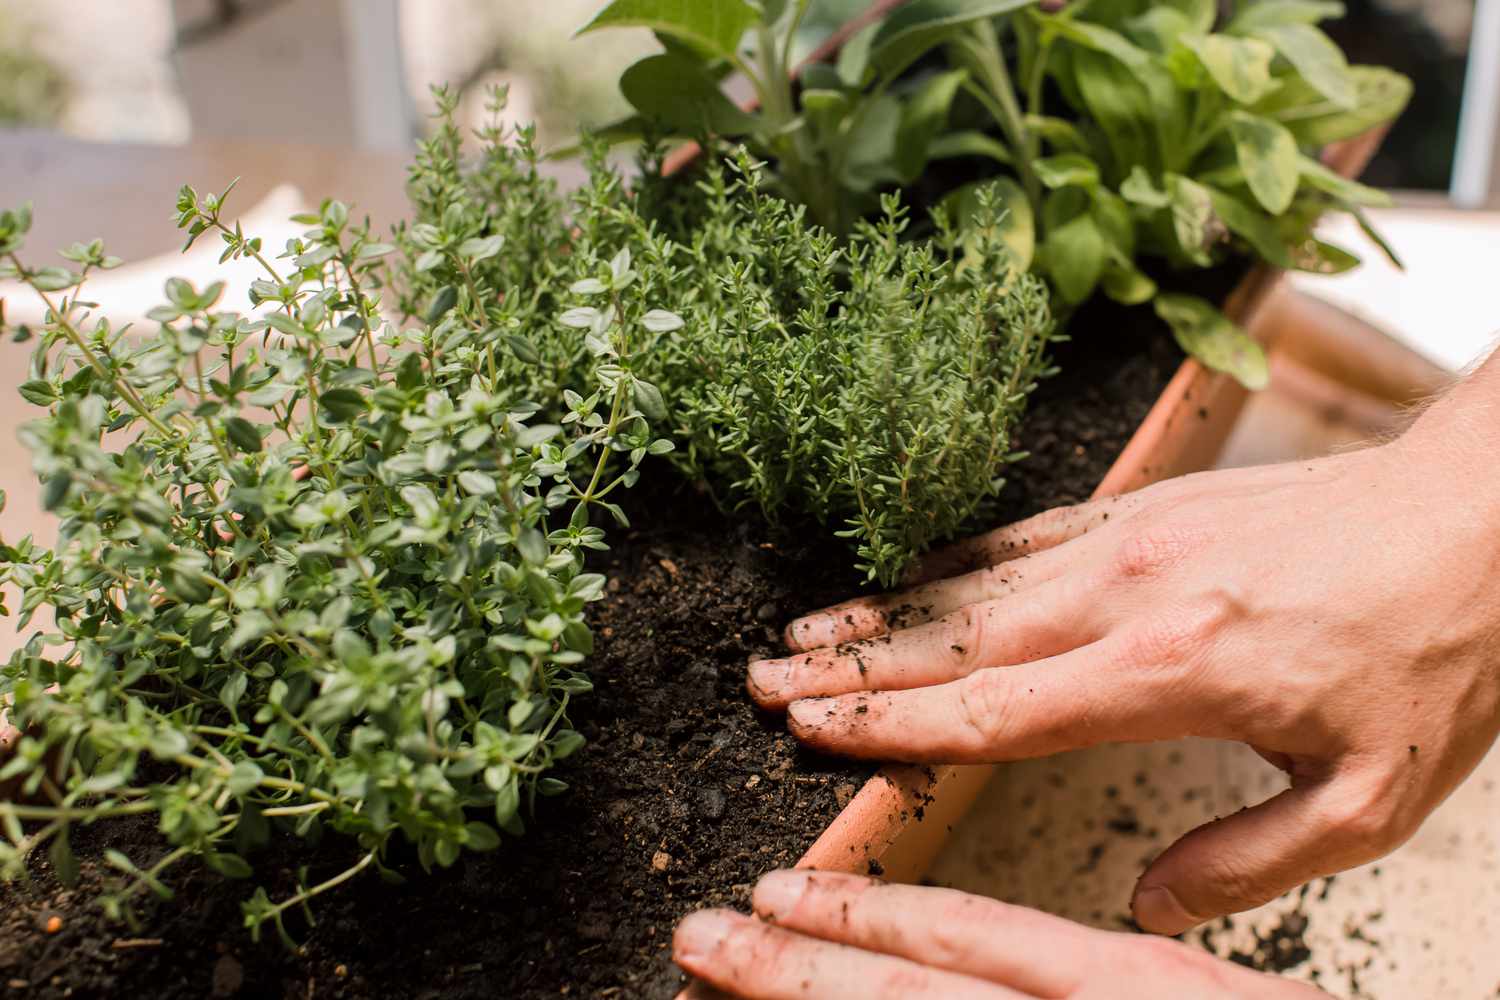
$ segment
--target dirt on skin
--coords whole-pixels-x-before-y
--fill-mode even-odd
[[[423,873],[410,853],[397,849],[388,860],[407,880],[400,886],[367,874],[314,901],[312,926],[299,914],[288,926],[302,946],[289,952],[272,935],[256,944],[242,927],[240,903],[257,883],[277,899],[294,892],[299,867],[310,885],[334,875],[357,858],[355,845],[332,834],[316,845],[284,838],[252,858],[254,882],[228,880],[192,864],[182,865],[169,879],[176,896],[148,904],[135,927],[107,922],[93,901],[108,875],[103,852],[114,846],[146,865],[165,852],[151,822],[125,820],[77,831],[82,878],[74,889],[61,888],[44,858],[36,858],[29,883],[0,887],[0,985],[21,997],[671,997],[683,981],[669,959],[670,931],[683,914],[702,905],[746,905],[750,887],[764,871],[793,864],[871,772],[871,768],[808,755],[789,737],[780,718],[757,714],[742,690],[747,657],[781,651],[779,631],[796,614],[848,597],[856,588],[847,551],[826,543],[807,545],[818,533],[768,530],[757,517],[721,515],[692,488],[647,475],[630,502],[636,528],[612,537],[613,549],[598,567],[612,577],[607,599],[595,606],[598,653],[588,664],[596,689],[577,701],[573,720],[590,742],[555,773],[572,787],[562,796],[542,801],[521,841],[508,840],[496,853],[465,856],[452,868]],[[1012,471],[1001,518],[1010,519],[1088,497],[1168,379],[1181,357],[1162,337],[1074,323],[1088,349],[1064,344],[1061,375],[1042,385],[1019,443],[1032,458]]]

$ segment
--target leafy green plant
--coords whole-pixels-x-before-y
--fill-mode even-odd
[[[578,398],[568,393],[603,347],[593,328],[621,302],[644,313],[647,330],[636,363],[636,402],[679,446],[666,457],[726,506],[752,505],[769,517],[811,516],[849,539],[866,574],[889,586],[915,554],[956,531],[997,492],[1027,394],[1046,367],[1042,356],[1054,330],[1046,290],[1036,278],[1015,272],[1003,241],[982,236],[962,241],[943,212],[936,240],[904,242],[905,210],[887,197],[878,223],[858,223],[846,242],[808,220],[806,211],[764,191],[760,169],[744,154],[708,157],[694,181],[661,178],[658,160],[648,159],[632,189],[594,153],[589,182],[566,201],[539,175],[536,149],[525,135],[514,145],[484,134],[480,155],[469,161],[449,115],[422,149],[411,180],[416,222],[397,233],[405,258],[395,282],[403,309],[415,313],[434,301],[452,300],[456,315],[506,348],[492,354],[501,382],[525,399],[541,400],[549,420],[571,420]],[[982,191],[974,209],[986,232],[997,229],[1004,208]],[[632,442],[632,456],[661,447],[643,439]],[[493,245],[504,251],[476,256],[470,250]]]
[[[1048,278],[1065,305],[1080,304],[1098,291],[1124,304],[1152,302],[1187,351],[1255,388],[1265,383],[1266,367],[1260,347],[1204,299],[1161,294],[1141,262],[1153,258],[1173,267],[1205,267],[1241,250],[1281,267],[1335,274],[1358,265],[1355,255],[1317,239],[1312,226],[1329,208],[1350,212],[1372,234],[1363,209],[1391,203],[1387,195],[1334,174],[1314,157],[1320,147],[1367,131],[1398,116],[1410,97],[1411,85],[1403,76],[1377,67],[1352,66],[1316,23],[1343,14],[1342,4],[1304,0],[1263,0],[1235,5],[1235,13],[1221,20],[1214,0],[1181,0],[1165,4],[1134,0],[1077,2],[1054,14],[1032,8],[995,22],[979,21],[949,47],[950,62],[968,73],[962,86],[997,126],[1000,146],[984,149],[1008,176],[1001,189],[1012,212],[1008,236],[1019,257]]]
[[[1313,0],[1256,0],[1221,19],[1215,0],[1086,0],[1038,5],[1007,0],[910,0],[849,37],[833,63],[807,64],[793,84],[784,52],[808,4],[795,2],[614,0],[584,29],[641,25],[655,29],[667,50],[630,68],[620,87],[643,116],[616,132],[634,135],[651,126],[672,135],[737,137],[770,161],[776,190],[809,207],[811,217],[841,236],[876,208],[880,190],[917,183],[935,160],[956,159],[986,176],[946,194],[958,219],[972,218],[978,186],[995,185],[1007,210],[997,227],[1018,265],[1046,277],[1064,314],[1099,293],[1130,306],[1151,303],[1187,352],[1257,388],[1268,373],[1260,347],[1206,299],[1158,292],[1162,270],[1209,267],[1239,253],[1286,267],[1335,274],[1358,265],[1357,257],[1314,236],[1313,224],[1328,209],[1351,211],[1374,237],[1363,209],[1390,203],[1384,194],[1336,175],[1315,159],[1318,148],[1392,120],[1405,107],[1412,87],[1403,76],[1377,67],[1351,66],[1317,22],[1343,13],[1342,4]],[[731,101],[724,81],[731,70],[749,80],[759,107],[743,112]]]
[[[381,319],[381,270],[393,244],[380,242],[336,200],[297,220],[308,228],[276,257],[223,214],[225,197],[183,188],[176,209],[189,243],[205,235],[223,240],[223,259],[249,257],[265,268],[245,313],[221,308],[222,282],[201,289],[172,278],[148,331],[130,332],[94,315],[82,287],[91,274],[119,263],[96,241],[63,252],[69,266],[30,266],[19,257],[30,211],[0,213],[0,277],[19,278],[46,302],[46,322],[14,333],[39,340],[22,394],[46,414],[23,427],[48,508],[62,519],[56,549],[25,539],[0,546],[0,581],[19,588],[22,627],[44,608],[52,615],[0,671],[0,699],[25,734],[0,776],[20,783],[21,800],[0,803],[0,875],[14,879],[42,846],[65,881],[77,872],[69,840],[74,826],[126,815],[151,814],[171,849],[148,864],[111,849],[106,856],[124,878],[103,903],[117,916],[144,890],[166,895],[165,872],[194,856],[229,877],[250,877],[249,853],[278,827],[308,838],[326,827],[357,839],[362,856],[347,870],[274,902],[261,888],[244,904],[245,922],[256,934],[269,922],[285,937],[284,913],[382,861],[397,834],[414,843],[423,865],[444,865],[522,831],[526,802],[566,787],[546,772],[584,742],[566,723],[570,699],[591,689],[579,667],[593,647],[583,608],[603,593],[604,577],[584,570],[586,552],[606,546],[589,512],[653,445],[632,368],[641,333],[664,318],[618,298],[590,324],[597,361],[577,369],[579,387],[565,425],[544,422],[497,377],[488,332],[467,324],[450,290],[426,305],[420,322],[400,330]],[[498,239],[454,248],[468,262],[495,255]]]
[[[770,160],[771,188],[808,208],[811,219],[837,235],[847,235],[857,220],[878,210],[881,186],[913,183],[931,159],[968,154],[973,138],[939,139],[952,101],[967,73],[962,70],[907,80],[903,72],[971,24],[1024,6],[1032,0],[914,0],[862,29],[843,48],[835,65],[810,64],[793,80],[792,48],[812,0],[703,0],[613,0],[580,33],[623,26],[652,28],[665,49],[636,63],[621,75],[620,88],[640,116],[604,130],[618,139],[648,134],[693,138],[720,137],[746,144],[756,156]],[[730,74],[736,74],[752,88],[756,106],[743,111],[728,91]]]

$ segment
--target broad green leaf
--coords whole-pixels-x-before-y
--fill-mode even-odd
[[[1211,30],[1217,18],[1218,10],[1217,0],[1170,0],[1164,5],[1180,11],[1188,20],[1194,31],[1205,33]]]
[[[966,70],[958,69],[930,77],[913,93],[906,98],[897,135],[895,151],[896,164],[904,183],[912,183],[920,176],[929,158],[929,149],[933,140],[946,126],[951,105],[959,86],[968,75]]]
[[[1162,170],[1164,149],[1156,130],[1150,95],[1131,70],[1117,59],[1087,48],[1074,53],[1071,62],[1075,82],[1088,114],[1103,132],[1118,171],[1129,164],[1147,164],[1154,170]]]
[[[1032,166],[1038,177],[1045,186],[1054,189],[1067,186],[1093,187],[1100,183],[1100,176],[1098,166],[1086,156],[1076,153],[1068,153],[1036,160]]]
[[[990,136],[976,130],[961,130],[943,133],[934,138],[928,148],[928,156],[930,160],[975,156],[987,157],[1001,164],[1012,165],[1015,159],[1006,145]]]
[[[1126,30],[1131,40],[1142,47],[1158,55],[1165,55],[1172,51],[1179,39],[1188,34],[1200,34],[1209,29],[1195,26],[1187,14],[1170,6],[1155,6],[1126,22]]]
[[[1218,33],[1188,40],[1188,44],[1199,58],[1219,89],[1236,102],[1247,105],[1256,104],[1279,85],[1271,73],[1271,64],[1276,52],[1269,43],[1253,38],[1240,38]]]
[[[1273,218],[1222,191],[1208,188],[1215,213],[1228,229],[1248,242],[1262,258],[1279,267],[1288,268],[1293,265],[1292,258],[1278,232]]]
[[[902,119],[902,103],[892,95],[887,94],[861,102],[846,139],[841,175],[842,182],[852,191],[866,191],[880,184],[899,180],[895,165],[897,135]]]
[[[851,88],[862,88],[868,81],[870,70],[870,57],[872,44],[884,25],[878,20],[868,25],[849,38],[841,48],[837,57],[836,68],[837,73],[844,85]]]
[[[644,27],[673,37],[720,58],[736,60],[738,47],[745,33],[758,19],[756,9],[744,0],[614,0],[576,34],[582,34],[603,28],[618,27]]]
[[[1301,175],[1299,150],[1295,139],[1285,127],[1270,119],[1239,111],[1230,116],[1230,129],[1239,163],[1248,186],[1259,202],[1273,214],[1280,214],[1286,211],[1295,195]]]
[[[1231,375],[1252,391],[1262,389],[1269,383],[1269,370],[1265,353],[1258,343],[1208,301],[1194,296],[1164,293],[1155,299],[1155,311],[1171,328],[1179,344],[1185,351],[1208,367]]]
[[[1168,175],[1166,179],[1171,211],[1173,230],[1180,248],[1188,259],[1203,266],[1209,266],[1210,227],[1214,214],[1211,194],[1206,188],[1188,178],[1178,175]]]
[[[1007,13],[1030,4],[1032,0],[912,0],[888,15],[871,41],[870,62],[884,78],[894,77],[933,48],[947,40],[968,24]]]
[[[1290,249],[1294,269],[1301,271],[1325,275],[1338,275],[1356,268],[1362,263],[1357,256],[1342,248],[1315,238],[1311,238],[1301,245]]]
[[[1342,176],[1311,157],[1301,156],[1298,161],[1301,176],[1308,186],[1332,195],[1346,204],[1373,207],[1391,207],[1395,201],[1385,192]]]
[[[966,258],[977,256],[977,244],[983,235],[997,235],[1010,251],[1012,263],[1019,272],[1029,270],[1035,255],[1035,220],[1030,201],[1020,184],[1008,177],[1001,176],[989,181],[972,182],[957,189],[944,198],[942,204],[956,228],[965,233]],[[977,228],[979,203],[978,191],[990,187],[1006,209],[998,224],[998,233],[983,233]]]
[[[1138,305],[1151,300],[1157,294],[1158,288],[1156,282],[1133,266],[1123,266],[1111,261],[1106,267],[1100,281],[1100,288],[1110,299],[1125,305]]]
[[[679,54],[657,54],[640,60],[625,70],[619,81],[621,92],[638,111],[688,135],[714,134],[731,136],[743,134],[755,128],[756,119],[740,109],[721,92],[718,84],[697,62]]]
[[[1135,70],[1150,65],[1152,60],[1151,53],[1135,44],[1119,32],[1099,24],[1073,20],[1067,16],[1039,17],[1044,33],[1050,33],[1089,50],[1108,55]]]
[[[1040,138],[1057,152],[1074,152],[1086,154],[1090,152],[1090,143],[1074,123],[1062,118],[1038,115],[1026,115],[1025,122],[1027,129]]]
[[[1309,83],[1298,78],[1285,79],[1282,89],[1257,106],[1255,111],[1285,124],[1302,147],[1318,147],[1360,135],[1399,116],[1409,103],[1413,88],[1411,81],[1399,73],[1382,67],[1354,66],[1349,69],[1359,96],[1354,109],[1343,109],[1322,95]]]
[[[1244,4],[1229,25],[1227,30],[1237,33],[1247,33],[1260,28],[1292,24],[1315,24],[1324,20],[1340,18],[1346,13],[1344,3],[1319,0],[1259,0],[1259,2]]]
[[[1293,23],[1262,27],[1254,31],[1254,36],[1271,44],[1293,67],[1306,82],[1342,109],[1353,109],[1359,104],[1359,93],[1345,55],[1338,45],[1318,28],[1308,24]]]
[[[1147,170],[1137,163],[1132,169],[1131,173],[1120,187],[1120,194],[1131,203],[1152,209],[1160,209],[1168,207],[1171,203],[1171,198],[1168,193],[1158,188]]]
[[[1093,292],[1101,277],[1105,261],[1105,240],[1094,218],[1088,214],[1083,214],[1049,233],[1044,242],[1045,264],[1053,283],[1066,303],[1077,305],[1086,300]]]

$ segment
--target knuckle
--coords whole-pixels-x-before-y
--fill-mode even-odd
[[[935,921],[930,926],[928,939],[925,943],[931,957],[928,963],[939,968],[960,969],[970,966],[974,957],[974,936],[968,932],[976,917],[975,909],[971,903],[963,899],[957,899],[945,905]]]
[[[1133,632],[1127,647],[1127,655],[1134,666],[1179,667],[1196,662],[1217,640],[1232,623],[1245,615],[1244,606],[1225,589],[1218,588],[1152,617]]]
[[[1158,578],[1198,548],[1202,540],[1202,532],[1166,516],[1157,523],[1129,533],[1116,551],[1113,566],[1115,576],[1118,580],[1127,581]]]
[[[1351,857],[1363,862],[1382,856],[1405,841],[1415,829],[1402,808],[1399,794],[1388,777],[1378,781],[1368,782],[1343,792],[1335,802],[1325,808],[1323,818],[1325,828],[1341,842]]]
[[[958,683],[960,721],[973,739],[984,746],[992,742],[996,734],[1004,730],[1004,717],[1009,700],[1006,696],[1007,683],[1004,671],[997,669],[979,670],[963,678]]]

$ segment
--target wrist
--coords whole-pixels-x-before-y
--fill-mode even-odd
[[[1491,359],[1432,403],[1403,435],[1382,449],[1392,462],[1396,477],[1418,494],[1413,498],[1424,505],[1448,498],[1461,505],[1469,516],[1480,518],[1500,532],[1500,351]]]

